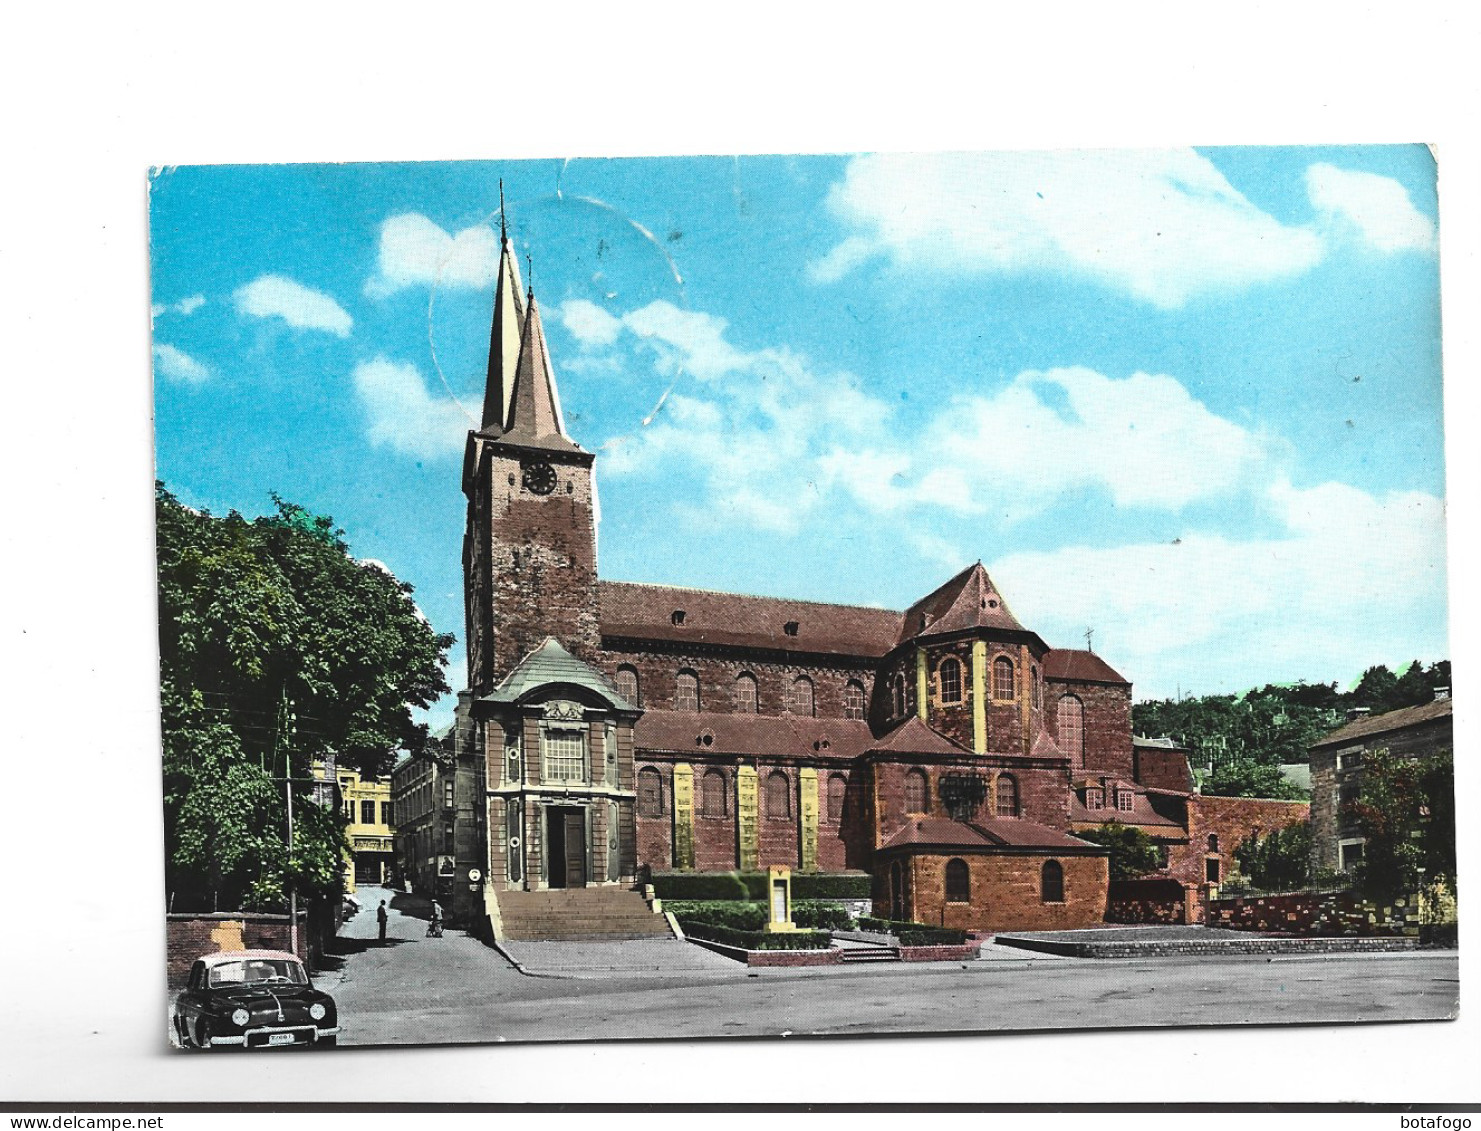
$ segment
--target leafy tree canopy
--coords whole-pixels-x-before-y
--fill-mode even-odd
[[[1456,894],[1456,864],[1453,757],[1449,750],[1417,761],[1379,749],[1365,753],[1360,795],[1352,807],[1365,840],[1363,857],[1354,870],[1357,883],[1368,895],[1381,900],[1412,893],[1427,885],[1437,884]]]
[[[1214,771],[1203,779],[1202,793],[1220,796],[1297,800],[1306,800],[1307,793],[1287,779],[1276,765],[1260,764],[1247,757],[1215,765]]]
[[[1292,891],[1304,887],[1310,878],[1311,830],[1309,822],[1304,821],[1260,836],[1252,836],[1236,847],[1234,853],[1240,870],[1256,888],[1265,891]]]
[[[162,716],[169,888],[185,904],[277,908],[290,881],[298,891],[326,893],[337,888],[344,839],[337,815],[306,802],[311,763],[328,755],[368,776],[384,776],[398,747],[414,748],[425,741],[425,728],[412,719],[411,708],[428,706],[448,690],[443,671],[452,636],[435,633],[412,601],[412,589],[377,564],[355,561],[334,522],[274,496],[277,513],[250,521],[234,511],[222,518],[187,508],[159,483],[156,496]],[[294,859],[287,859],[285,776],[296,780]]]
[[[1247,766],[1269,767],[1306,761],[1309,745],[1343,723],[1347,710],[1361,706],[1376,714],[1432,701],[1436,687],[1450,686],[1450,662],[1443,660],[1426,667],[1416,660],[1395,673],[1381,665],[1368,669],[1349,691],[1338,691],[1338,684],[1268,684],[1240,695],[1212,695],[1136,703],[1133,709],[1133,727],[1138,733],[1171,737],[1189,749],[1194,764],[1214,767],[1214,786],[1208,792],[1241,796],[1289,797],[1294,795],[1275,783],[1275,778],[1252,771]]]
[[[1156,845],[1148,835],[1139,828],[1111,820],[1095,829],[1075,832],[1078,838],[1110,848],[1109,875],[1110,880],[1133,879],[1156,870],[1159,865],[1159,856]]]

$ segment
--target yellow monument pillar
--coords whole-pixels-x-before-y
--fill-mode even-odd
[[[768,902],[769,920],[766,927],[767,932],[790,932],[798,929],[791,920],[792,904],[790,885],[791,873],[787,866],[771,865],[768,871]]]
[[[923,721],[929,722],[928,708],[929,704],[929,677],[926,650],[922,647],[917,649],[916,658],[916,687],[917,711],[919,718]]]
[[[973,747],[975,753],[982,754],[987,752],[987,690],[986,671],[987,643],[981,639],[972,643],[971,660]]]

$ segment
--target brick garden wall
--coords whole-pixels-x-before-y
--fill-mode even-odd
[[[1106,914],[1106,922],[1129,924],[1185,924],[1189,922],[1190,911],[1196,914],[1197,890],[1176,880],[1161,878],[1110,881]]]
[[[1207,883],[1207,862],[1213,858],[1219,862],[1219,882],[1224,882],[1235,869],[1234,848],[1256,833],[1268,833],[1307,820],[1310,806],[1304,801],[1222,797],[1203,794],[1188,797],[1188,838],[1186,844],[1170,844],[1168,873],[1174,878],[1193,886]],[[1209,849],[1209,835],[1217,836],[1217,850]]]
[[[195,960],[205,955],[228,950],[264,949],[286,951],[290,949],[289,916],[282,915],[230,913],[204,914],[167,914],[166,919],[167,966],[169,984],[172,988],[184,985]],[[298,955],[307,962],[310,954],[311,944],[308,913],[300,909],[299,924]]]
[[[1206,924],[1213,927],[1317,937],[1418,935],[1419,931],[1419,910],[1416,898],[1389,906],[1376,906],[1348,893],[1295,893],[1264,896],[1249,896],[1207,901]]]

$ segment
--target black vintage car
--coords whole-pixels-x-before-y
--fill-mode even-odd
[[[336,1007],[330,995],[314,989],[301,961],[291,953],[265,950],[221,952],[201,957],[194,963],[185,989],[177,996],[173,1016],[174,1029],[181,1046],[188,1049],[223,1048],[334,1047],[339,1031]]]

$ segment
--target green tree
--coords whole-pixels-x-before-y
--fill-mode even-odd
[[[1248,877],[1254,886],[1265,891],[1287,891],[1299,889],[1308,882],[1311,850],[1311,832],[1309,823],[1305,821],[1259,836],[1252,836],[1236,847],[1234,853],[1241,873]]]
[[[336,892],[345,840],[340,817],[308,801],[311,763],[328,755],[371,776],[384,773],[396,747],[413,747],[425,740],[425,729],[412,719],[411,707],[429,705],[448,688],[442,672],[452,637],[435,633],[414,605],[411,588],[377,565],[355,561],[332,521],[275,497],[276,514],[250,521],[235,512],[219,518],[184,506],[160,484],[156,499],[167,878],[176,907],[279,908],[289,885],[306,896]],[[287,857],[285,779],[294,779],[295,830],[293,859]]]
[[[1456,888],[1453,758],[1448,751],[1418,761],[1380,749],[1365,754],[1360,794],[1352,809],[1364,838],[1363,857],[1354,870],[1358,886],[1372,898],[1384,901],[1418,891],[1422,884],[1441,884],[1454,896]]]
[[[1156,846],[1149,836],[1139,828],[1111,820],[1092,830],[1077,832],[1076,837],[1110,848],[1109,868],[1111,880],[1132,879],[1156,870],[1159,865],[1159,855]]]
[[[1295,800],[1303,800],[1306,796],[1302,790],[1284,777],[1278,766],[1258,763],[1246,757],[1214,767],[1214,772],[1203,781],[1203,793],[1221,796]]]

